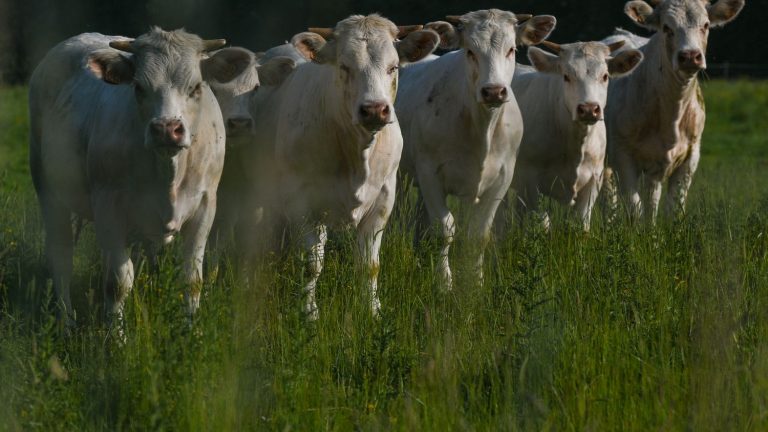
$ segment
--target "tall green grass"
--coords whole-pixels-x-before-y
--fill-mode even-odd
[[[172,250],[163,256],[157,272],[140,263],[126,310],[126,341],[119,343],[101,318],[100,264],[92,230],[87,226],[76,249],[73,297],[79,324],[69,337],[59,333],[42,260],[42,235],[37,207],[26,167],[25,89],[0,89],[0,401],[0,429],[87,430],[351,430],[768,430],[768,221],[766,107],[768,84],[759,82],[707,82],[708,120],[702,164],[695,179],[686,217],[663,220],[657,227],[603,222],[599,213],[592,233],[584,235],[560,211],[549,234],[530,224],[491,244],[482,287],[468,278],[457,247],[457,286],[447,295],[436,290],[434,244],[413,245],[413,201],[403,200],[385,233],[380,284],[383,307],[381,319],[371,319],[353,264],[351,233],[337,233],[329,244],[325,268],[318,289],[320,320],[306,323],[301,312],[302,270],[296,254],[263,263],[249,284],[225,261],[207,276],[200,313],[191,325],[185,319],[178,264]]]

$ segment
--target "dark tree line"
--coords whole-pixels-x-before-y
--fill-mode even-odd
[[[623,1],[589,0],[577,1],[555,0],[518,0],[508,3],[484,0],[390,0],[386,2],[366,0],[342,0],[327,2],[291,0],[0,0],[0,83],[24,83],[34,67],[47,50],[63,39],[84,32],[96,32],[136,36],[155,24],[167,29],[183,27],[206,38],[226,37],[230,43],[259,51],[280,43],[309,26],[331,26],[350,14],[378,12],[400,24],[418,24],[440,19],[446,14],[459,14],[478,9],[496,7],[519,13],[552,14],[558,18],[558,26],[550,39],[557,42],[602,39],[618,26],[645,34],[623,15]],[[731,63],[734,73],[755,76],[768,76],[768,44],[757,42],[764,39],[758,25],[768,17],[768,0],[746,0],[747,4],[741,16],[726,28],[713,31],[710,38],[709,59],[710,64]],[[713,69],[710,74],[718,74],[718,69]]]

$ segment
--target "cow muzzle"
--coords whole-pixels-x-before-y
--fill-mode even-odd
[[[692,50],[687,50],[679,51],[677,55],[678,67],[680,70],[686,73],[693,74],[706,68],[704,55],[701,50],[695,49]]]
[[[253,122],[251,118],[247,117],[231,117],[226,121],[226,125],[225,125],[228,136],[241,136],[246,134],[250,132],[253,126]]]
[[[374,132],[379,130],[388,124],[392,122],[392,112],[390,105],[387,103],[378,101],[376,102],[368,102],[361,104],[358,110],[358,113],[361,125],[368,130]]]
[[[509,92],[506,86],[496,85],[486,85],[481,88],[481,98],[482,102],[486,105],[493,106],[499,106],[507,101]]]
[[[149,130],[155,149],[166,149],[179,151],[190,146],[186,138],[186,129],[182,121],[178,119],[155,119],[150,122]]]
[[[593,103],[582,103],[577,106],[577,115],[578,121],[588,124],[594,124],[602,119],[602,110],[599,104]]]

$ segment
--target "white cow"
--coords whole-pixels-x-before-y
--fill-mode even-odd
[[[204,249],[216,208],[216,191],[224,159],[225,136],[221,112],[208,84],[212,80],[227,82],[251,66],[251,55],[239,49],[224,49],[210,57],[205,53],[223,46],[224,40],[206,41],[180,30],[169,32],[154,28],[134,40],[92,33],[79,35],[60,43],[48,53],[33,73],[30,84],[30,162],[33,179],[42,211],[46,234],[46,251],[63,317],[71,319],[70,286],[73,248],[71,219],[73,214],[93,220],[104,263],[104,291],[107,313],[119,320],[125,299],[134,282],[134,269],[127,248],[135,239],[163,245],[180,233],[183,241],[183,277],[188,286],[186,296],[189,312],[193,313],[199,305]]]
[[[415,178],[430,218],[440,225],[443,245],[440,255],[440,272],[442,288],[452,289],[452,277],[448,256],[455,232],[454,218],[446,203],[447,194],[455,195],[470,208],[468,235],[476,250],[475,271],[482,278],[483,250],[489,238],[491,226],[499,203],[506,193],[512,180],[518,148],[523,132],[522,116],[510,87],[515,69],[516,46],[537,44],[546,38],[556,25],[553,16],[526,16],[522,25],[514,13],[493,9],[474,12],[427,25],[441,35],[441,48],[458,49],[433,60],[412,65],[402,71],[396,107],[402,125],[405,142],[402,168]]]
[[[656,32],[645,45],[640,48],[646,59],[629,78],[613,82],[610,86],[606,122],[608,136],[607,175],[614,170],[623,195],[628,198],[633,216],[637,219],[643,212],[652,221],[656,219],[664,181],[668,181],[667,211],[683,210],[690,185],[700,157],[700,144],[705,122],[704,102],[697,78],[698,72],[706,68],[706,47],[710,29],[724,25],[734,19],[744,6],[744,0],[720,0],[714,4],[701,0],[663,0],[655,9],[643,1],[629,1],[625,7],[626,14],[638,24]]]
[[[238,236],[233,239],[234,230],[239,231],[239,225],[248,222],[243,220],[245,210],[244,204],[252,192],[242,168],[243,148],[254,144],[253,121],[249,111],[250,94],[279,85],[298,63],[306,61],[292,45],[288,47],[282,45],[267,51],[256,60],[255,54],[246,50],[253,58],[253,65],[235,79],[225,83],[211,80],[210,85],[221,109],[227,136],[226,142],[227,148],[225,162],[217,194],[218,198],[216,217],[212,231],[218,248],[226,247],[230,240],[237,240]],[[291,57],[275,56],[277,52],[285,53]]]
[[[398,28],[390,21],[377,15],[354,15],[338,23],[334,29],[313,29],[317,34],[303,34],[294,38],[293,43],[314,61],[299,65],[281,86],[258,100],[270,108],[266,109],[258,103],[252,104],[255,132],[265,144],[253,147],[263,149],[274,143],[273,168],[266,171],[268,179],[257,178],[253,181],[273,185],[271,208],[286,218],[292,227],[303,227],[303,246],[307,254],[308,280],[305,286],[307,315],[312,320],[318,315],[314,289],[322,270],[328,225],[347,225],[357,228],[358,260],[365,278],[372,310],[377,314],[380,307],[377,291],[381,238],[394,202],[397,170],[402,150],[402,137],[393,105],[398,85],[398,68],[401,63],[416,61],[430,54],[438,44],[439,36],[431,30],[412,31],[402,40],[398,40]],[[256,166],[265,164],[257,157],[252,163]]]
[[[628,50],[612,58],[610,53],[624,45],[623,40],[610,46],[599,42],[591,42],[560,45],[543,41],[545,45],[557,53],[553,55],[534,47],[529,48],[528,56],[534,67],[517,65],[512,87],[521,110],[525,126],[512,185],[517,193],[519,214],[537,210],[539,194],[547,195],[564,205],[573,206],[585,230],[589,230],[592,209],[602,183],[606,145],[606,134],[603,116],[608,90],[609,79],[623,76],[629,73],[642,61],[643,55],[639,50]]]

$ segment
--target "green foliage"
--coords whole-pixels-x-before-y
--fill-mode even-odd
[[[209,265],[200,312],[191,324],[186,320],[174,249],[163,255],[156,271],[141,262],[137,268],[136,286],[126,306],[125,343],[111,336],[101,316],[100,265],[91,228],[87,225],[76,249],[73,297],[79,324],[68,336],[58,328],[42,263],[42,235],[37,206],[26,168],[25,89],[0,89],[0,287],[0,430],[348,430],[352,429],[441,430],[764,430],[768,429],[768,203],[764,125],[767,84],[708,82],[704,88],[709,112],[702,164],[693,185],[687,216],[662,220],[656,227],[619,222],[606,225],[598,209],[593,232],[585,236],[561,211],[554,212],[552,232],[544,232],[531,222],[491,245],[487,255],[485,282],[481,287],[460,273],[469,268],[457,251],[455,291],[445,294],[436,290],[435,246],[426,241],[417,249],[413,245],[415,218],[413,194],[404,193],[384,239],[381,280],[382,318],[372,319],[353,265],[350,233],[338,233],[330,243],[318,291],[320,320],[306,323],[301,312],[302,271],[296,254],[266,261],[247,282],[231,264]]]

